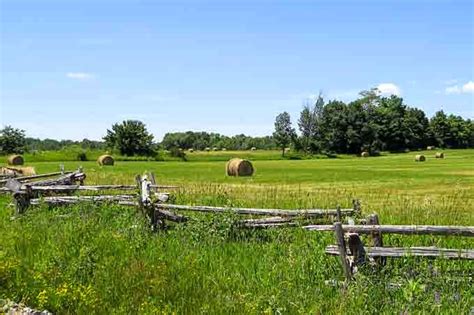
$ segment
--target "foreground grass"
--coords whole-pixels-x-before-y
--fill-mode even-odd
[[[56,209],[38,208],[30,211],[23,217],[12,220],[7,198],[1,198],[0,214],[0,296],[61,313],[327,313],[372,313],[429,312],[458,314],[469,313],[474,301],[473,262],[407,258],[391,261],[380,271],[364,270],[346,290],[325,284],[325,280],[342,280],[342,271],[338,259],[324,254],[324,247],[333,242],[333,234],[309,232],[298,229],[244,232],[232,228],[233,216],[197,216],[193,222],[156,234],[150,233],[142,217],[132,208],[86,205]],[[255,161],[257,172],[254,178],[228,178],[223,175],[223,162],[118,162],[115,167],[101,168],[92,163],[83,163],[90,183],[133,183],[133,176],[146,170],[155,172],[160,182],[178,184],[183,187],[175,194],[177,203],[289,208],[349,206],[353,197],[361,198],[364,213],[378,212],[384,224],[449,224],[474,225],[473,207],[474,191],[472,168],[474,157],[474,150],[447,151],[446,160],[429,159],[424,163],[414,163],[411,155],[404,154],[365,159],[356,158],[302,161]],[[474,248],[473,239],[452,237],[429,237],[385,236],[385,244],[395,246],[432,246],[459,248]],[[55,170],[58,163],[35,163],[40,172]],[[67,168],[78,167],[75,163],[66,163]]]

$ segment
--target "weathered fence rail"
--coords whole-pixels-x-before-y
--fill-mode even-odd
[[[401,247],[365,247],[367,257],[400,257],[419,256],[424,257],[435,258],[439,257],[451,259],[474,259],[474,250],[462,249],[450,249],[431,247],[407,247],[409,248]],[[326,253],[332,255],[339,255],[339,251],[338,246],[334,245],[329,245],[326,249]]]
[[[73,173],[72,171],[69,171],[65,172],[55,172],[42,174],[25,176],[8,176],[8,178],[2,179],[0,180],[0,184],[5,184],[9,179],[13,178],[18,181],[21,182],[29,181],[35,179],[43,178],[52,177],[60,175],[65,175]]]
[[[30,184],[23,184],[20,190],[25,190],[29,189],[32,191],[39,191],[60,192],[83,191],[94,191],[115,190],[132,191],[136,191],[137,187],[136,185],[90,185],[86,186],[76,185],[59,185],[41,186],[35,185],[35,182]],[[162,185],[152,185],[149,187],[156,189],[171,189],[178,188],[178,186]],[[5,187],[0,187],[0,192],[4,192],[7,193],[12,191]]]
[[[278,209],[265,209],[249,208],[227,207],[199,206],[167,204],[158,204],[157,207],[162,209],[179,210],[185,211],[208,212],[218,213],[219,212],[232,212],[237,214],[254,215],[270,216],[293,217],[313,217],[336,216],[338,211],[335,209],[296,209],[292,210]],[[351,215],[355,214],[355,209],[341,209],[341,213],[344,215]]]
[[[349,232],[363,234],[382,233],[397,234],[420,235],[449,235],[474,236],[474,226],[443,226],[421,225],[341,225],[344,232]],[[309,225],[302,228],[311,231],[335,231],[335,225]]]

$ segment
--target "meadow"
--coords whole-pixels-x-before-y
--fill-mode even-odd
[[[110,205],[103,206],[88,204],[50,209],[43,207],[31,209],[23,216],[12,218],[12,208],[8,207],[9,197],[0,195],[0,299],[8,299],[62,314],[105,314],[181,314],[200,313],[223,314],[293,314],[297,313],[352,314],[368,313],[407,314],[422,313],[469,314],[474,306],[474,263],[470,261],[454,261],[414,258],[390,259],[385,268],[361,270],[347,288],[326,284],[343,280],[343,272],[337,257],[326,256],[324,248],[334,242],[332,233],[309,232],[298,228],[251,231],[236,230],[233,226],[234,216],[194,215],[194,221],[156,233],[151,233],[145,220],[135,209]],[[382,224],[474,225],[474,150],[445,150],[446,159],[435,159],[433,151],[420,152],[428,157],[427,162],[414,162],[414,153],[392,154],[366,158],[347,156],[331,159],[322,157],[302,160],[281,159],[278,151],[234,152],[197,152],[187,154],[189,161],[117,161],[114,167],[100,167],[93,161],[76,161],[58,158],[53,161],[36,160],[30,163],[41,173],[58,170],[59,160],[70,170],[82,165],[87,175],[86,184],[133,184],[135,175],[147,171],[154,172],[158,183],[180,185],[174,193],[176,203],[274,208],[350,207],[354,197],[361,201],[363,214],[378,213]],[[474,240],[464,237],[416,236],[385,235],[384,240],[388,246],[433,246],[453,248],[474,248]],[[225,161],[234,155],[253,159],[256,174],[248,178],[229,178],[224,173]]]

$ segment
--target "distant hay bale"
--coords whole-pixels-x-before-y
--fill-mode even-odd
[[[24,163],[24,158],[20,155],[10,155],[7,159],[8,164],[11,165],[23,165]]]
[[[208,146],[207,148],[206,146],[205,151],[209,152],[211,150]]]
[[[438,152],[435,154],[435,158],[443,159],[444,157],[444,153],[442,152]]]
[[[256,147],[252,147],[251,150],[252,151],[256,151],[258,149]]]
[[[190,148],[188,151],[191,153],[195,152],[194,151],[194,149]]]
[[[102,166],[113,166],[114,164],[114,160],[112,156],[108,155],[101,155],[97,160],[98,164]]]
[[[426,159],[424,155],[416,155],[415,157],[415,161],[420,162],[424,162]]]
[[[369,157],[370,156],[369,152],[365,151],[361,153],[361,157]]]
[[[291,150],[291,148],[287,147],[289,148],[285,148],[284,151],[286,152],[290,152]]]
[[[226,165],[226,174],[229,176],[252,176],[254,172],[254,170],[253,166],[250,161],[238,158],[234,158],[230,160],[229,160]]]
[[[227,149],[226,148],[222,148],[222,151],[227,151]]]
[[[427,146],[427,150],[434,150],[435,148],[435,146]]]
[[[214,146],[213,151],[218,151],[219,150],[216,146],[215,148]]]
[[[19,176],[27,176],[36,175],[36,172],[34,167],[0,167],[0,175],[6,175],[14,177]]]

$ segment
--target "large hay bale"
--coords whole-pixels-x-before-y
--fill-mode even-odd
[[[227,149],[226,148],[222,148],[222,151],[227,151]]]
[[[361,153],[361,157],[369,157],[370,156],[369,152],[365,151]]]
[[[211,150],[208,146],[207,148],[206,146],[205,151],[209,152]]]
[[[102,166],[110,166],[114,165],[114,160],[112,156],[108,155],[101,155],[97,160],[98,164]]]
[[[434,150],[435,148],[435,146],[427,146],[427,150]]]
[[[435,158],[438,158],[443,159],[444,157],[444,153],[442,152],[438,152],[435,154]]]
[[[420,162],[424,162],[426,159],[424,155],[416,155],[415,157],[415,161]]]
[[[251,147],[251,151],[256,151],[258,149],[255,147]]]
[[[215,148],[214,146],[213,151],[218,151],[219,150],[216,146]]]
[[[226,165],[226,172],[228,176],[252,176],[254,172],[254,169],[250,161],[238,158],[234,158],[230,160],[229,160]]]
[[[188,151],[191,153],[195,152],[194,151],[193,147],[192,149],[191,147]]]
[[[36,172],[34,167],[27,166],[29,167],[0,167],[0,175],[7,175],[15,177],[18,176],[27,176],[36,175]]]
[[[8,164],[11,165],[22,165],[24,164],[24,160],[22,156],[20,155],[10,155],[7,160]]]

